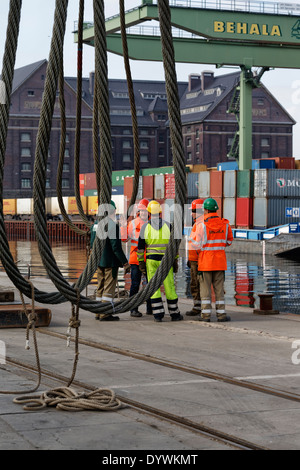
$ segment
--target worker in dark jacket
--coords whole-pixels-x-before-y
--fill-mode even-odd
[[[97,275],[98,285],[96,293],[96,300],[103,302],[113,302],[117,280],[118,272],[119,267],[123,267],[126,273],[130,271],[130,266],[123,251],[119,231],[119,227],[115,220],[116,207],[114,202],[112,200],[108,208],[108,216],[105,222],[107,223],[106,240],[101,258],[97,270]],[[97,232],[98,226],[98,222],[96,221],[92,228],[91,235],[91,247],[93,244],[96,236],[102,236],[102,233]],[[108,321],[119,320],[119,317],[112,315],[101,314],[96,316],[96,319],[100,319],[102,321]]]

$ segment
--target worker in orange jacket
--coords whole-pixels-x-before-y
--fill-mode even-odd
[[[233,240],[233,234],[228,220],[220,218],[217,213],[218,207],[217,203],[213,198],[209,198],[204,201],[204,221],[198,225],[195,244],[198,251],[198,269],[200,284],[201,305],[202,309],[200,320],[206,322],[210,322],[212,309],[211,292],[211,286],[213,286],[216,302],[216,313],[218,322],[225,322],[230,321],[230,317],[226,315],[225,309],[224,288],[225,272],[227,269],[227,264],[225,248],[231,245]]]
[[[193,224],[192,230],[188,240],[188,260],[187,264],[190,269],[190,273],[191,277],[190,286],[191,292],[193,299],[193,306],[192,310],[186,312],[186,316],[195,316],[201,314],[201,307],[200,286],[198,274],[198,252],[195,248],[193,244],[196,239],[196,233],[198,224],[203,221],[203,205],[204,199],[195,199],[189,208],[192,212]]]
[[[131,267],[131,281],[130,296],[135,295],[139,290],[140,285],[142,278],[142,274],[139,268],[139,264],[137,256],[138,241],[141,229],[144,224],[148,222],[148,214],[147,207],[149,203],[148,199],[142,199],[138,204],[136,217],[127,224],[122,226],[121,227],[121,238],[124,243],[130,240],[130,250],[129,263]],[[142,313],[136,308],[131,311],[131,317],[141,317]],[[151,302],[149,299],[147,302],[147,314],[152,314]],[[148,278],[145,278],[146,283]]]

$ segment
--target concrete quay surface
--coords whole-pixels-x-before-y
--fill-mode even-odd
[[[155,323],[152,317],[144,314],[141,318],[131,318],[129,312],[122,313],[118,322],[97,322],[92,313],[80,310],[80,339],[116,348],[114,352],[84,344],[79,344],[79,359],[75,380],[91,386],[111,389],[120,397],[128,398],[185,418],[273,450],[300,450],[300,401],[295,401],[216,380],[186,371],[160,365],[129,354],[119,354],[118,349],[182,365],[186,368],[208,371],[299,395],[300,369],[300,315],[284,314],[268,316],[254,315],[252,309],[227,305],[226,310],[233,320],[229,323],[217,323],[215,315],[209,324],[199,322],[197,318],[184,316],[184,321],[171,322],[167,313],[162,323]],[[95,450],[109,452],[117,451],[186,452],[196,454],[202,450],[231,450],[230,446],[196,432],[150,415],[126,405],[117,411],[89,411],[71,412],[48,408],[37,411],[25,411],[21,405],[12,401],[17,395],[0,393],[0,450]],[[42,368],[68,378],[72,375],[74,356],[74,342],[67,349],[66,340],[56,336],[49,336],[46,332],[66,334],[71,310],[70,303],[58,305],[37,305],[52,309],[52,320],[50,326],[37,332],[38,349]],[[25,329],[5,328],[0,330],[0,346],[5,349],[6,357],[35,366],[36,362],[32,337],[30,333],[30,350],[25,350]],[[36,384],[37,376],[3,359],[0,365],[0,391],[18,391],[25,396]],[[55,290],[50,280],[33,278],[32,283],[39,289],[50,292]],[[5,273],[0,273],[1,288],[14,289],[16,301],[20,296]],[[35,394],[63,385],[46,378]],[[180,309],[183,314],[191,308],[191,299],[180,299]],[[145,304],[139,309],[145,313]]]

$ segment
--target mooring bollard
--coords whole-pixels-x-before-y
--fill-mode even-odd
[[[264,293],[262,294],[258,294],[258,295],[260,299],[260,309],[256,309],[252,312],[255,314],[266,315],[280,314],[278,310],[273,310],[272,301],[274,294],[268,293]]]

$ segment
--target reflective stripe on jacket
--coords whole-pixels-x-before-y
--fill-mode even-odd
[[[142,226],[146,223],[139,216],[128,223],[127,227],[121,227],[121,237],[123,242],[127,242],[129,239],[131,243],[130,248],[129,264],[134,264],[138,265],[137,251],[138,247],[138,241],[140,233]]]
[[[215,213],[209,213],[204,216],[204,222],[199,224],[196,237],[196,241],[201,247],[201,252],[199,253],[198,264],[198,271],[219,271],[217,270],[227,271],[227,266],[226,255],[225,250],[226,246],[230,246],[233,240],[233,234],[229,223],[227,219],[222,219]]]
[[[143,226],[140,235],[138,243],[138,249],[137,253],[138,261],[143,261],[145,252],[146,250],[146,259],[152,259],[161,260],[164,255],[170,239],[171,231],[170,225],[166,222],[159,218],[159,224],[152,221]]]
[[[197,245],[196,238],[197,229],[197,225],[202,222],[203,222],[204,218],[203,215],[199,215],[201,216],[197,217],[192,228],[191,234],[190,235],[188,239],[188,260],[191,261],[198,261],[198,256],[200,249],[200,245]]]

